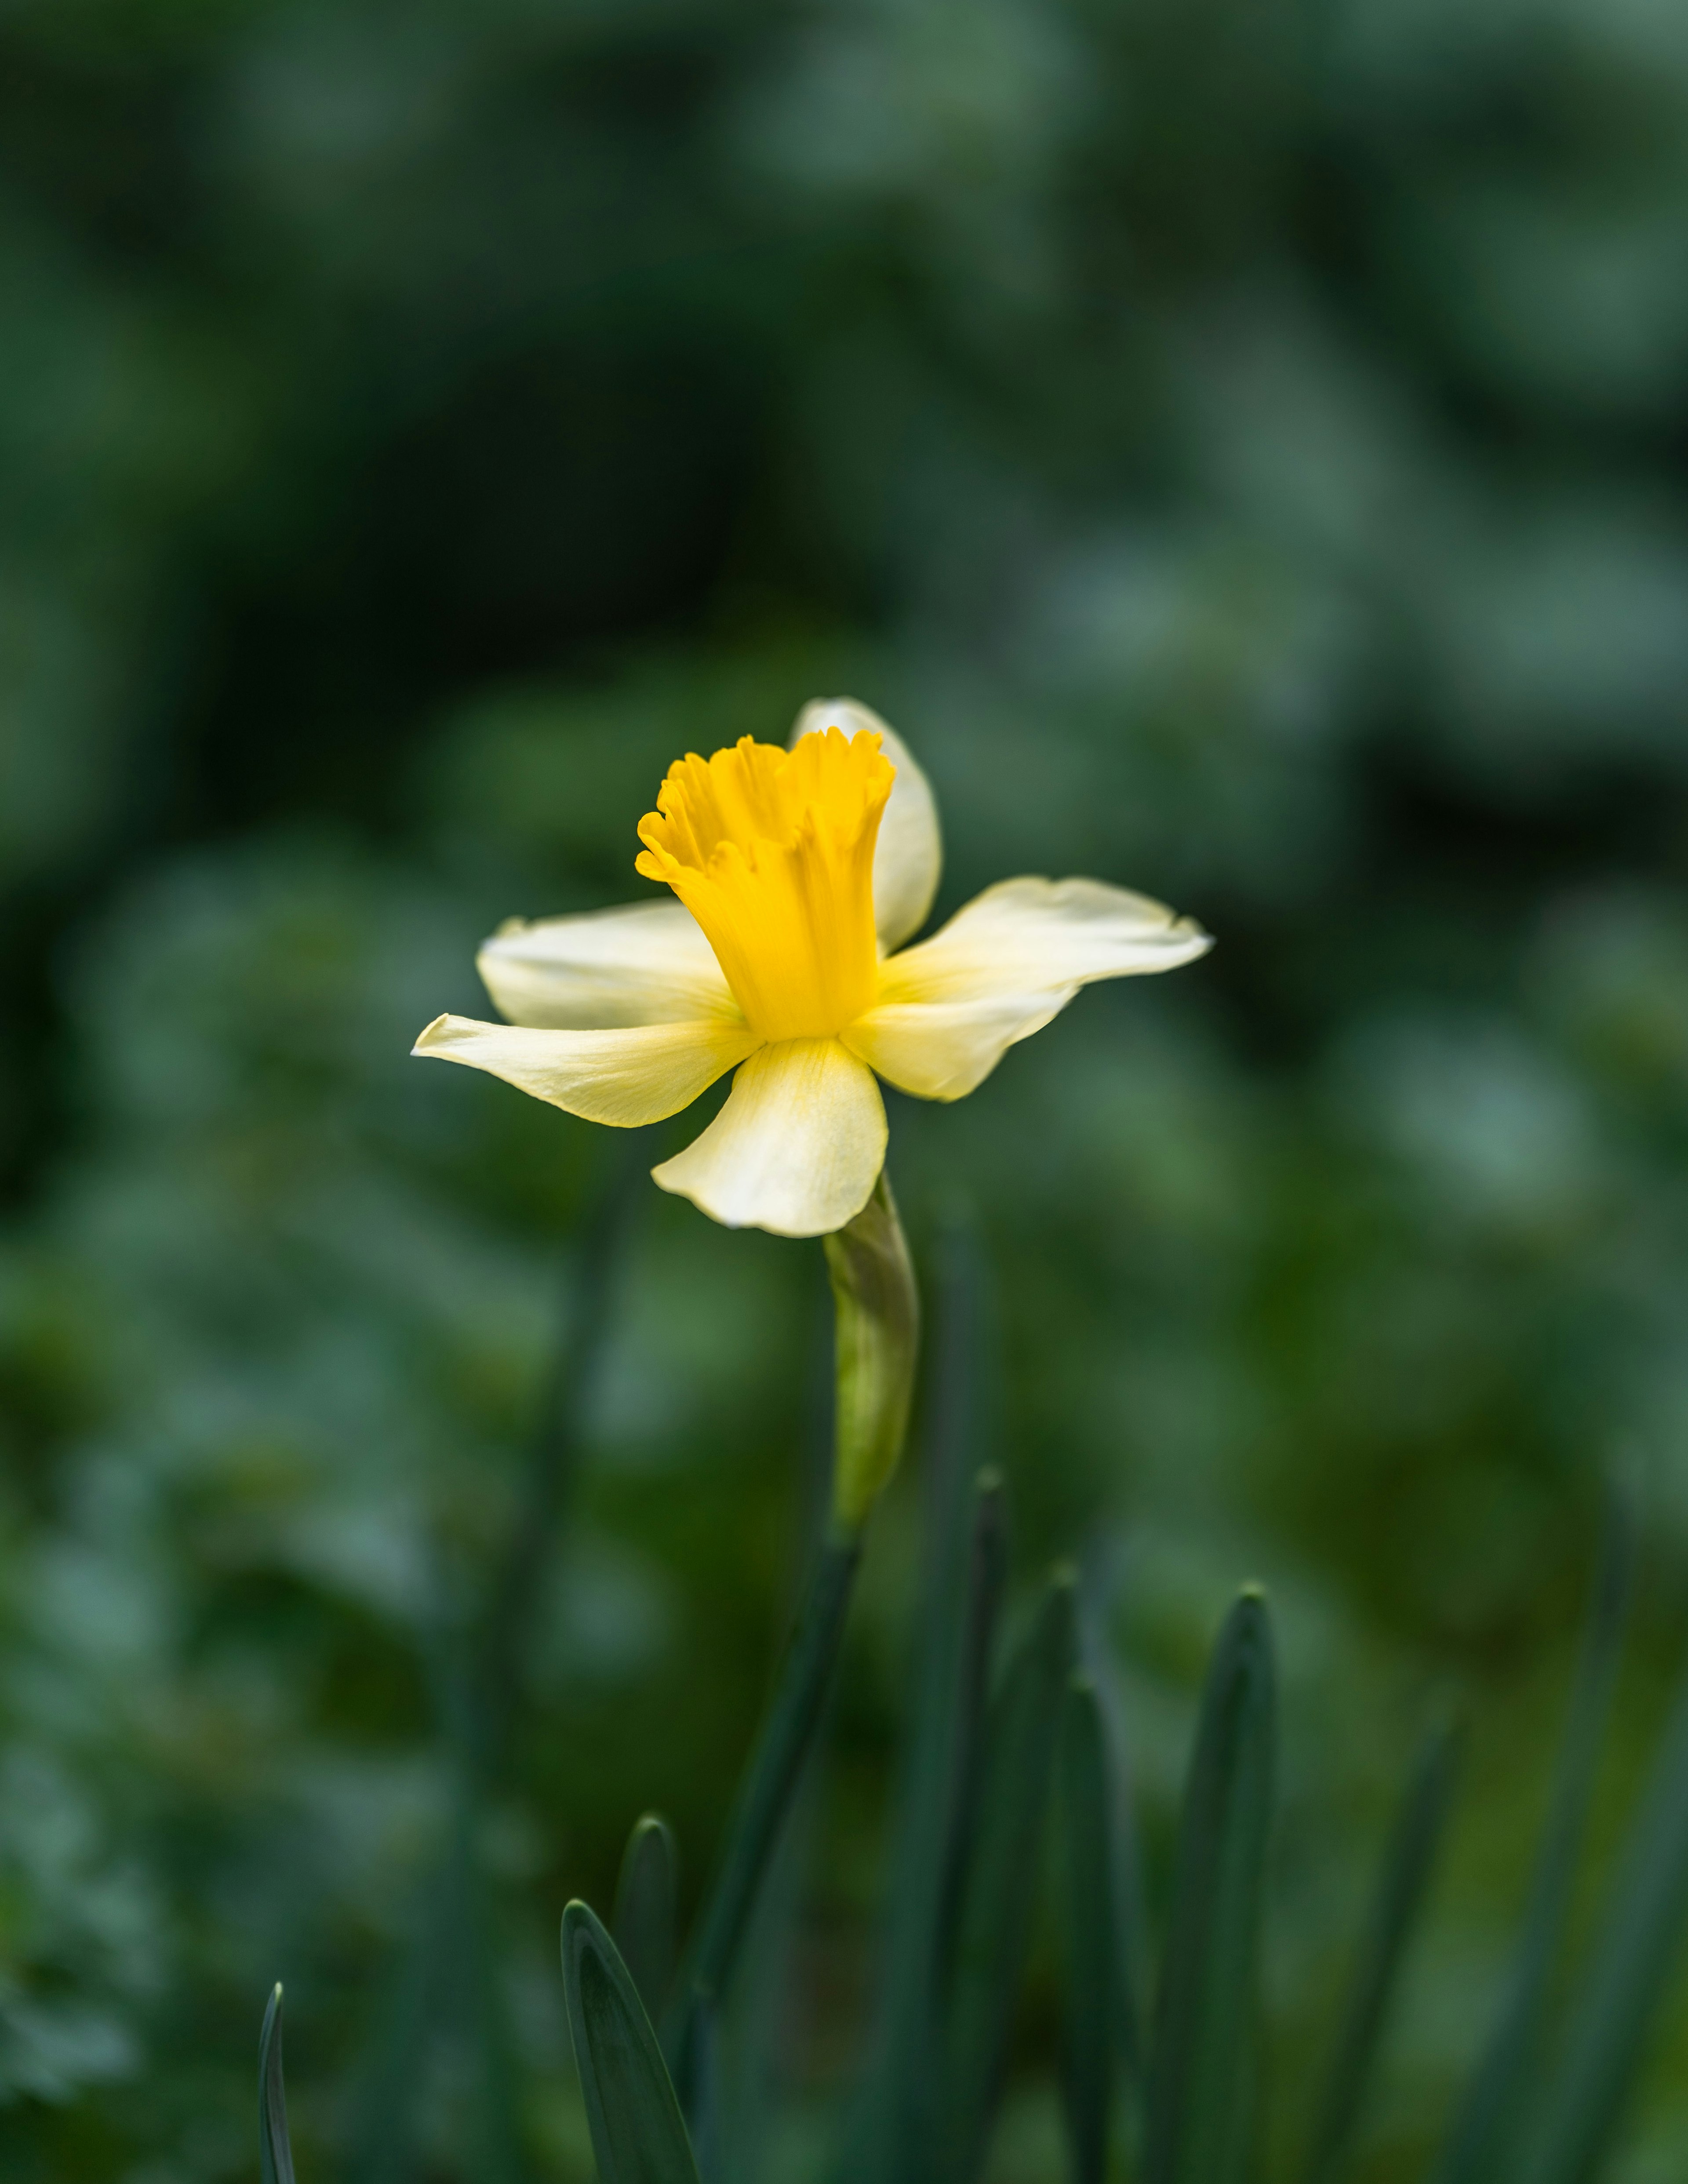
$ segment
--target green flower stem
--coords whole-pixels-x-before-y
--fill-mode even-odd
[[[907,1427],[918,1351],[919,1306],[912,1266],[888,1178],[883,1171],[867,1206],[847,1227],[824,1239],[836,1311],[836,1429],[833,1493],[833,1520],[844,1532],[859,1532],[900,1462]]]
[[[721,1996],[733,1969],[755,1901],[824,1707],[861,1552],[861,1535],[832,1529],[822,1543],[801,1616],[783,1666],[775,1697],[747,1773],[728,1833],[725,1858],[700,1921],[686,1974],[664,2026],[664,2046],[677,2082],[686,2085],[693,2028],[699,2004],[712,2003]]]
[[[888,1181],[882,1173],[868,1205],[845,1228],[824,1239],[836,1311],[836,1429],[832,1515],[797,1627],[728,1831],[725,1858],[703,1914],[664,2032],[664,2049],[685,2096],[699,2010],[714,2006],[725,1992],[826,1702],[860,1559],[866,1519],[900,1460],[907,1426],[917,1352],[919,1315],[912,1267]]]

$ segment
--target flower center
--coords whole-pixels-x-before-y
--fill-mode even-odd
[[[658,795],[658,810],[640,822],[638,872],[670,885],[704,930],[749,1024],[769,1041],[837,1034],[872,1005],[878,977],[872,880],[878,827],[895,774],[874,733],[862,731],[851,738],[832,727],[805,737],[788,752],[746,738],[705,760],[689,755],[671,766]]]

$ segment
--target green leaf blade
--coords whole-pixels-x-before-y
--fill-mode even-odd
[[[259,2075],[259,2153],[261,2184],[295,2184],[286,2105],[282,2056],[282,1986],[277,1983],[270,1999],[261,2030]]]
[[[1688,1927],[1688,1679],[1685,1680],[1659,1752],[1647,1794],[1626,1847],[1609,1914],[1602,1925],[1558,2062],[1544,2086],[1527,2174],[1531,2184],[1591,2184],[1602,2170],[1646,2052],[1647,2040]]]
[[[1275,1677],[1270,1625],[1263,1596],[1251,1589],[1236,1602],[1220,1634],[1207,1678],[1176,1850],[1172,1913],[1160,1982],[1147,2092],[1144,2184],[1238,2184],[1249,2172],[1256,2135],[1256,1990],[1264,1864],[1271,1814],[1275,1751]]]
[[[565,1909],[562,1928],[563,1970],[571,2029],[600,2184],[699,2184],[699,2171],[676,2095],[643,2003],[610,1936],[587,1906],[577,1901]]]
[[[1121,1953],[1112,1785],[1103,1719],[1094,1685],[1081,1676],[1070,1683],[1062,1726],[1060,1772],[1061,1893],[1067,1986],[1065,2037],[1066,2092],[1074,2184],[1102,2184],[1106,2176],[1117,2056],[1129,2038],[1124,2021],[1127,1997]]]
[[[636,1824],[628,1840],[620,1874],[613,1923],[615,1940],[649,2014],[655,2020],[665,2003],[672,1979],[677,1948],[678,1861],[674,1831],[660,1815],[647,1813]]]
[[[1450,1812],[1457,1771],[1459,1738],[1451,1724],[1442,1724],[1427,1737],[1412,1774],[1386,1852],[1368,1923],[1344,2005],[1341,2023],[1316,2125],[1307,2171],[1308,2184],[1337,2184],[1348,2168],[1387,2021],[1425,1898]]]
[[[961,1894],[984,1741],[991,1666],[1007,1575],[1009,1539],[1001,1474],[989,1468],[975,1477],[970,1505],[960,1496],[938,1516],[947,1529],[933,1543],[919,1709],[897,1853],[885,1989],[874,2061],[849,2137],[844,2176],[873,2175],[885,2184],[927,2184],[941,2070],[939,1990]]]
[[[1457,2118],[1435,2184],[1497,2184],[1515,2171],[1552,1975],[1560,1957],[1620,1658],[1637,1548],[1637,1522],[1631,1502],[1614,1490],[1608,1502],[1598,1571],[1524,1919],[1496,2023]]]
[[[1011,1658],[991,1703],[946,1988],[944,2095],[936,2166],[950,2184],[972,2184],[984,2163],[1039,1877],[1039,1852],[1075,1647],[1074,1585],[1070,1573],[1056,1574]]]

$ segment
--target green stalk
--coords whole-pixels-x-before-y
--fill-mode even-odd
[[[760,1885],[774,1850],[824,1707],[861,1552],[861,1536],[833,1528],[822,1543],[799,1624],[785,1658],[772,1704],[746,1774],[728,1831],[725,1858],[706,1905],[677,1997],[664,2021],[664,2047],[677,2081],[685,2086],[694,2025],[700,2003],[717,2003],[733,1973]]]
[[[939,1966],[946,1950],[943,1910],[952,1910],[967,1800],[956,1786],[971,1769],[994,1656],[994,1618],[1006,1572],[1006,1519],[1000,1479],[978,1471],[987,1409],[982,1394],[985,1274],[973,1229],[957,1227],[946,1238],[939,1264],[938,1338],[922,1438],[924,1535],[916,1657],[910,1665],[914,1705],[905,1747],[892,1880],[883,1930],[884,1967],[871,2061],[833,2175],[842,2181],[872,2176],[881,2184],[928,2184],[923,2163],[937,2100]]]
[[[824,1709],[861,1556],[866,1518],[900,1460],[909,1416],[918,1340],[919,1311],[912,1268],[888,1180],[882,1173],[866,1206],[844,1228],[824,1240],[836,1312],[836,1393],[833,1512],[767,1717],[740,1790],[719,1873],[705,1907],[663,2028],[665,2053],[688,2107],[699,2013],[718,2008],[732,1975]]]

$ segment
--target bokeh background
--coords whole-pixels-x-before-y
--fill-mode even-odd
[[[1088,994],[952,1110],[893,1100],[893,1172],[941,1317],[949,1289],[974,1295],[974,1427],[1011,1481],[1020,1569],[1071,1552],[1084,1572],[1091,1644],[1116,1683],[1153,1901],[1204,1650],[1235,1582],[1262,1578],[1278,1610],[1286,1733],[1267,1976],[1279,2064],[1273,2129],[1293,2146],[1346,1962],[1371,1859],[1426,1723],[1451,1704],[1468,1722],[1466,1779],[1366,2153],[1372,2184],[1421,2170],[1490,2001],[1522,1896],[1597,1530],[1603,1474],[1641,1482],[1644,1574],[1599,1830],[1609,1840],[1688,1644],[1688,13],[1671,0],[12,0],[0,11],[0,2109],[8,2178],[220,2184],[251,2173],[257,2021],[270,1981],[289,1989],[289,2059],[301,2176],[507,2182],[589,2176],[554,1974],[555,1922],[566,1895],[604,1903],[627,1826],[647,1805],[674,1817],[694,1896],[716,1841],[792,1596],[824,1418],[825,1296],[813,1246],[727,1234],[641,1181],[686,1121],[628,1139],[406,1056],[447,1008],[480,1013],[473,945],[499,920],[635,894],[633,827],[664,768],[746,733],[775,741],[815,694],[859,695],[909,736],[935,782],[948,832],[941,911],[1015,872],[1089,872],[1198,914],[1221,944],[1178,977]],[[873,1539],[822,1777],[783,1884],[791,1936],[760,1981],[782,2120],[746,2174],[813,2175],[871,1991],[885,1819],[917,1585],[918,1450]],[[512,1542],[538,1579],[504,1633],[508,1728],[471,1808],[472,1943],[430,1970],[432,1909],[461,1825],[464,1739],[452,1694]],[[993,2178],[1038,2184],[1061,2173],[1047,1950],[1034,1966]],[[1677,2177],[1688,2162],[1688,2025],[1679,2011],[1651,2070],[1623,2184]],[[548,1515],[535,1435],[574,1473]]]

